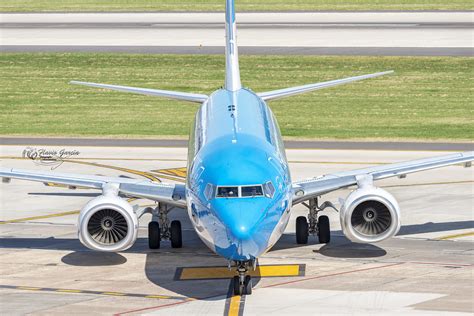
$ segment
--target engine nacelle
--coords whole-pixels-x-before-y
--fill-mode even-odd
[[[355,242],[370,243],[379,242],[395,235],[400,230],[400,211],[399,206],[395,198],[385,190],[371,186],[367,186],[353,191],[346,199],[341,209],[340,216],[341,227],[346,237]]]
[[[82,244],[91,249],[108,252],[116,252],[125,250],[131,247],[137,239],[139,223],[137,217],[129,203],[117,196],[109,195],[103,195],[89,201],[80,212],[78,224],[78,235]]]

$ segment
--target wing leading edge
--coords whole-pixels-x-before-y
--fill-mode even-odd
[[[322,176],[293,183],[293,189],[294,193],[293,204],[297,204],[305,201],[311,198],[336,190],[354,185],[358,183],[358,177],[366,175],[372,176],[373,180],[379,180],[391,177],[403,177],[408,174],[447,166],[457,164],[466,164],[468,167],[474,159],[474,151],[415,160],[404,162],[344,172],[340,172]]]
[[[186,205],[185,198],[185,186],[182,184],[170,184],[158,183],[143,179],[134,179],[115,177],[94,176],[88,175],[29,170],[0,168],[0,178],[7,182],[11,179],[16,179],[48,183],[52,183],[66,185],[72,188],[79,187],[94,189],[104,190],[106,186],[111,184],[116,186],[119,192],[132,197],[145,198],[156,201],[183,207]]]

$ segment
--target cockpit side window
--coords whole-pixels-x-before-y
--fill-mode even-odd
[[[242,186],[241,189],[241,196],[244,197],[248,197],[263,196],[263,189],[261,185],[256,185],[254,186]]]
[[[211,200],[214,196],[215,195],[215,191],[216,187],[213,185],[209,183],[206,186],[204,193],[205,196],[207,200]]]
[[[275,189],[271,181],[267,181],[263,186],[266,198],[267,197],[272,198],[275,192]]]
[[[235,198],[239,197],[239,191],[237,186],[227,187],[228,186],[224,187],[218,187],[216,197],[221,198]]]

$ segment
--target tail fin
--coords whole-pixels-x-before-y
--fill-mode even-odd
[[[226,64],[226,68],[225,89],[232,91],[236,91],[241,89],[240,72],[239,68],[238,53],[238,49],[236,39],[236,33],[235,10],[235,0],[226,0]]]

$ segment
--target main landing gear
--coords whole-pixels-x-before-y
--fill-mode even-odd
[[[166,204],[160,203],[157,208],[156,208],[151,211],[152,215],[152,220],[148,226],[148,240],[150,249],[159,249],[161,240],[170,240],[172,248],[182,248],[182,232],[181,225],[180,221],[175,220],[170,222],[167,215],[170,210]]]
[[[233,291],[234,295],[238,296],[247,295],[252,295],[252,280],[251,276],[247,274],[249,267],[253,267],[254,271],[256,268],[256,260],[251,261],[240,261],[235,263],[237,268],[238,276],[234,276],[233,281]]]
[[[329,218],[326,216],[318,216],[318,213],[329,207],[337,211],[334,205],[330,202],[324,202],[320,207],[318,204],[318,198],[314,198],[309,200],[309,205],[306,203],[301,203],[309,208],[308,220],[306,217],[302,216],[297,217],[296,222],[296,240],[297,244],[307,244],[308,240],[309,234],[317,235],[320,243],[330,243],[330,227]]]

